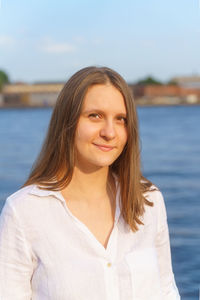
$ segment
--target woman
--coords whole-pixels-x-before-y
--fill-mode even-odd
[[[74,74],[65,85],[59,96],[51,118],[48,132],[40,154],[24,187],[7,199],[1,216],[0,229],[0,299],[69,300],[127,300],[131,299],[166,300],[180,299],[172,271],[167,221],[163,197],[159,190],[149,181],[142,176],[140,168],[140,157],[137,114],[132,95],[126,83],[120,75],[108,68],[87,67]]]

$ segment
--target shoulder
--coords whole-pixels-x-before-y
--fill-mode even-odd
[[[149,188],[149,190],[144,193],[145,198],[146,198],[150,201],[154,203],[155,203],[156,206],[157,202],[161,202],[165,200],[163,200],[163,195],[159,188],[157,186],[153,185]]]
[[[41,212],[39,211],[43,211],[45,206],[47,206],[49,201],[49,197],[43,197],[43,191],[40,192],[39,188],[35,185],[30,185],[20,189],[14,193],[9,196],[6,200],[2,211],[2,214],[14,215],[20,219],[21,218],[28,218],[31,216],[33,216],[37,218],[37,215]],[[44,198],[46,198],[46,202],[45,200]]]
[[[36,185],[30,185],[26,186],[18,190],[12,194],[7,198],[7,201],[15,201],[15,200],[20,198],[21,199],[25,197],[32,191],[35,186]]]
[[[154,184],[152,184],[143,194],[145,198],[146,199],[152,203],[153,203],[153,207],[150,207],[157,210],[164,209],[165,211],[165,204],[163,194],[158,187]]]
[[[6,199],[4,206],[1,213],[0,222],[10,222],[13,224],[19,224],[25,231],[36,226],[41,226],[44,222],[45,218],[49,220],[55,212],[58,207],[60,207],[60,202],[56,192],[48,190],[43,190],[36,185],[31,185],[24,187],[11,195]]]
[[[25,211],[27,210],[25,205],[30,191],[32,190],[33,186],[28,186],[26,187],[21,189],[9,196],[6,200],[0,215],[0,228],[6,224],[10,227],[8,228],[13,228],[19,225],[14,225],[19,223],[22,218],[23,214],[26,215]]]
[[[155,202],[160,200],[161,202],[163,199],[163,197],[161,192],[157,186],[147,179],[148,178],[143,177],[140,181],[142,188],[143,192],[143,196],[148,200],[154,203]]]
[[[159,227],[161,223],[165,223],[167,219],[167,216],[165,203],[164,198],[162,193],[157,186],[153,185],[152,186],[147,193],[146,191],[144,194],[144,195],[146,199],[153,203],[153,206],[151,206],[145,205],[145,211],[147,215],[150,215],[158,221],[158,225]]]
[[[25,187],[24,187],[20,189],[14,193],[12,194],[6,199],[5,206],[8,205],[14,208],[21,207],[19,206],[24,206],[27,201],[32,199],[33,197],[34,199],[34,195],[31,194],[32,191],[35,187],[35,185],[30,185]]]

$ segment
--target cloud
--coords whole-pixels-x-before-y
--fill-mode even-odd
[[[15,40],[11,37],[6,35],[0,35],[0,45],[3,46],[9,46],[13,45],[14,41]]]
[[[53,40],[46,39],[43,44],[42,47],[42,49],[44,52],[56,54],[66,53],[70,53],[75,51],[76,49],[77,48],[73,45],[69,43],[64,42],[60,43],[52,41]]]
[[[95,38],[93,41],[93,44],[97,46],[103,45],[103,39],[99,38]]]

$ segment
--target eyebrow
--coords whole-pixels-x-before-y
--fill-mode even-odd
[[[103,115],[105,115],[105,112],[101,110],[97,109],[93,108],[95,109],[86,110],[81,113],[86,114],[93,113],[96,112],[94,113],[99,113]],[[122,112],[123,113],[117,113],[116,116],[120,116],[127,117],[127,114]]]

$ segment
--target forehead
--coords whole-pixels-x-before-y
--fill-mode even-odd
[[[90,87],[89,88],[84,98],[83,105],[83,110],[93,109],[110,110],[119,112],[124,113],[126,113],[126,108],[124,98],[120,91],[117,88],[110,84],[97,84]]]

